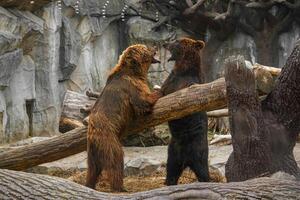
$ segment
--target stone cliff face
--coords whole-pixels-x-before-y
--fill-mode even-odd
[[[46,4],[48,5],[33,13],[26,11],[20,11],[16,9],[5,9],[0,7],[0,99],[0,143],[10,142],[31,136],[50,135],[58,134],[58,125],[64,93],[68,89],[79,92],[83,92],[89,88],[96,90],[100,89],[104,85],[108,71],[116,63],[119,53],[119,33],[117,24],[113,23],[104,29],[101,34],[94,36],[90,27],[90,22],[85,16],[75,15],[73,9],[65,8],[62,11],[56,8],[55,4]]]
[[[115,65],[122,50],[128,45],[136,43],[144,43],[159,46],[158,56],[162,63],[151,67],[149,75],[152,84],[161,84],[171,70],[172,64],[167,62],[169,56],[167,51],[161,47],[164,41],[176,38],[186,34],[182,31],[174,27],[162,27],[156,32],[150,31],[154,23],[136,16],[123,21],[118,17],[103,18],[98,16],[105,1],[96,0],[80,1],[80,14],[76,14],[74,10],[74,0],[64,0],[62,10],[58,9],[55,3],[49,3],[34,11],[22,11],[15,8],[0,8],[0,143],[10,142],[33,136],[46,136],[58,134],[58,126],[62,103],[66,89],[82,93],[90,88],[98,92],[103,87],[110,69]],[[252,38],[244,34],[237,33],[222,43],[215,40],[207,31],[207,45],[211,45],[210,51],[203,56],[204,63],[209,63],[209,79],[214,79],[222,75],[223,62],[227,56],[237,53],[243,54],[247,59],[253,62],[257,61],[257,50]],[[299,26],[294,25],[290,32],[285,33],[280,36],[278,53],[279,61],[277,66],[281,67],[292,50],[293,44],[299,37]],[[110,5],[114,11],[123,9],[125,1],[110,0]],[[137,2],[135,0],[131,0],[131,4]]]

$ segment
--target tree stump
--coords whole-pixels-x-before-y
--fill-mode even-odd
[[[297,45],[288,59],[271,93],[260,104],[255,88],[255,80],[253,70],[246,67],[244,58],[240,56],[229,58],[226,63],[226,70],[225,75],[230,123],[233,147],[233,152],[230,156],[226,166],[226,177],[228,181],[241,181],[270,174],[279,171],[283,171],[292,175],[300,179],[300,170],[294,158],[293,151],[300,128],[300,45]]]

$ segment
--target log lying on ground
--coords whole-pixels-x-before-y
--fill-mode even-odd
[[[73,130],[65,134],[58,136],[52,138],[41,142],[39,142],[22,147],[7,151],[0,154],[0,168],[12,169],[17,170],[23,170],[40,164],[49,162],[53,161],[79,153],[86,149],[86,137],[87,127],[82,127]]]
[[[126,195],[104,193],[93,190],[70,181],[55,177],[7,170],[2,169],[0,172],[0,199],[27,199],[31,198],[36,199],[102,199],[210,199],[212,200],[223,199],[297,199],[300,194],[300,182],[288,179],[288,180],[283,179],[267,178],[267,177],[249,180],[244,182],[220,183],[198,183],[165,187],[159,189],[142,192]]]
[[[65,95],[62,108],[61,118],[65,118],[81,121],[86,117],[86,114],[82,112],[79,110],[85,107],[90,107],[94,105],[95,101],[95,99],[91,99],[87,96],[79,93],[68,90]]]
[[[193,85],[187,88],[166,96],[158,100],[154,107],[154,110],[152,114],[135,121],[129,129],[130,133],[137,132],[149,127],[154,126],[173,119],[179,118],[191,113],[206,110],[213,110],[221,108],[226,105],[226,95],[224,79],[219,79],[215,81],[207,84],[197,85]],[[58,136],[54,137],[49,140],[22,147],[10,151],[4,152],[0,154],[0,168],[19,170],[23,170],[40,164],[57,160],[86,150],[86,137],[87,127],[82,127]],[[76,116],[75,112],[70,112],[72,116]]]

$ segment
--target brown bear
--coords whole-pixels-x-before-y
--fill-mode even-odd
[[[198,112],[179,119],[173,120],[168,122],[169,127],[172,137],[168,149],[167,172],[166,185],[173,185],[177,184],[179,178],[184,169],[188,167],[195,173],[199,181],[209,181],[208,160],[208,152],[207,129],[208,124],[206,112]],[[194,84],[204,83],[203,82],[201,67],[201,60],[200,51],[206,44],[202,41],[197,41],[187,38],[183,38],[170,43],[163,45],[171,54],[169,61],[175,61],[175,65],[171,73],[161,87],[161,94],[166,95]]]
[[[128,47],[122,54],[117,65],[112,70],[108,78],[104,88],[91,111],[89,118],[88,133],[87,138],[88,166],[86,186],[94,189],[98,178],[103,169],[108,173],[110,180],[110,184],[113,191],[120,191],[124,190],[123,185],[123,170],[124,166],[122,145],[119,140],[126,135],[128,125],[135,119],[140,116],[151,112],[152,107],[159,97],[159,92],[151,93],[147,83],[147,73],[151,64],[159,62],[154,58],[156,50],[139,44]]]

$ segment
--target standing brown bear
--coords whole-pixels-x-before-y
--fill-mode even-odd
[[[156,51],[143,45],[134,45],[127,48],[120,57],[118,64],[112,70],[108,78],[106,85],[91,111],[89,119],[87,142],[88,162],[88,169],[87,173],[86,186],[94,189],[98,178],[102,171],[105,170],[108,172],[111,187],[113,191],[120,191],[124,190],[123,185],[123,181],[124,155],[120,139],[125,136],[129,124],[136,118],[152,111],[152,107],[159,97],[158,93],[151,93],[147,83],[147,73],[151,64],[159,62],[154,57]]]
[[[207,129],[208,124],[206,112],[200,112],[178,119],[167,122],[172,136],[168,149],[167,172],[166,185],[176,185],[180,176],[185,168],[188,167],[195,173],[199,181],[209,181],[208,160],[208,152]],[[166,95],[194,84],[203,83],[201,68],[201,62],[200,51],[206,44],[202,41],[197,41],[186,38],[181,39],[164,45],[165,48],[170,51],[171,55],[170,61],[175,61],[175,65],[171,73],[164,83],[161,89],[162,94]]]

